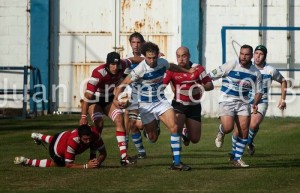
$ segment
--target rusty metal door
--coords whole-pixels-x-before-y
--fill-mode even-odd
[[[90,76],[92,71],[95,67],[104,63],[108,52],[113,51],[118,51],[124,58],[131,50],[128,39],[130,34],[136,31],[140,32],[144,35],[145,39],[157,43],[167,59],[173,62],[175,61],[175,51],[180,43],[180,13],[179,9],[181,0],[176,1],[168,0],[108,0],[57,0],[52,3],[52,26],[51,37],[51,63],[50,78],[52,85],[50,89],[51,97],[51,109],[66,112],[80,112],[80,99],[82,99],[86,81]]]

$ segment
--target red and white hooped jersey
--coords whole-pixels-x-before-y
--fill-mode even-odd
[[[65,162],[69,163],[74,162],[75,158],[75,155],[81,154],[82,153],[86,150],[90,148],[91,151],[99,150],[104,146],[103,141],[100,136],[99,133],[95,127],[91,127],[92,131],[92,134],[91,139],[89,144],[86,144],[80,143],[80,139],[78,135],[78,131],[79,130],[75,129],[71,131],[65,131],[59,134],[59,135],[54,145],[54,151],[56,155],[60,157],[64,157],[65,161]]]
[[[174,100],[181,103],[185,105],[188,105],[199,104],[202,96],[202,91],[199,87],[199,84],[205,84],[209,82],[212,82],[211,78],[208,76],[204,68],[199,64],[192,64],[191,67],[196,67],[197,69],[196,71],[192,73],[174,72],[168,70],[165,75],[163,83],[167,85],[170,81],[173,85],[175,90],[174,95]]]
[[[87,84],[86,92],[93,94],[96,92],[99,92],[101,98],[102,97],[109,96],[113,94],[114,87],[121,83],[124,73],[125,69],[129,67],[131,65],[131,61],[128,59],[123,59],[125,60],[121,60],[118,73],[114,74],[109,73],[106,68],[106,64],[99,66],[93,70],[92,74]]]

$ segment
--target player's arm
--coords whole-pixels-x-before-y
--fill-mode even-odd
[[[262,77],[259,71],[257,74],[257,78],[255,86],[255,94],[253,103],[252,107],[254,115],[255,114],[257,113],[258,108],[257,106],[262,97],[263,93],[262,82]]]
[[[97,159],[91,159],[93,160],[89,160],[86,164],[77,164],[73,162],[66,162],[65,167],[68,168],[86,169],[88,169],[97,168],[99,164]]]
[[[286,104],[285,100],[286,98],[287,82],[283,77],[280,83],[281,83],[281,98],[278,105],[278,108],[282,110],[286,109]]]
[[[81,109],[81,114],[80,125],[87,124],[88,124],[87,117],[89,106],[90,105],[89,101],[92,100],[93,94],[91,93],[85,92],[83,102],[82,100],[81,106],[82,104]]]
[[[118,96],[122,93],[127,86],[133,82],[131,78],[131,74],[129,74],[120,84],[120,85],[116,87],[114,91],[114,95],[115,95],[113,103],[116,104],[114,105],[120,108],[125,108],[122,105],[124,104],[120,104],[119,99],[118,101]]]

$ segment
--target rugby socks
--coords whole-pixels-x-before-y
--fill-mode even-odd
[[[181,154],[180,156],[181,149],[180,136],[177,132],[176,134],[171,134],[171,139],[170,144],[171,142],[171,147],[173,155],[173,161],[175,165],[179,165],[181,161]]]
[[[241,159],[242,156],[244,152],[244,150],[247,144],[247,139],[243,139],[239,137],[237,137],[237,139],[235,147],[235,156],[234,160],[238,160]]]
[[[135,146],[139,153],[145,153],[145,150],[143,145],[142,138],[140,131],[138,131],[138,132],[131,135],[133,141],[135,145]]]
[[[127,152],[126,143],[125,136],[125,132],[121,131],[116,131],[116,136],[118,143],[118,145],[120,153],[121,159],[123,159],[127,157]]]
[[[236,148],[237,136],[236,137],[233,133],[232,138],[232,150],[231,154],[234,155],[235,155]]]
[[[43,142],[50,144],[53,138],[54,137],[50,135],[46,135],[42,134],[41,139]]]
[[[259,129],[258,127],[256,130],[254,130],[251,128],[249,128],[248,137],[248,143],[249,145],[252,144],[255,137]]]
[[[50,167],[51,163],[51,160],[47,159],[40,160],[36,159],[27,159],[27,160],[24,164],[28,166],[37,167],[45,168],[46,167]]]
[[[219,130],[218,130],[224,137],[225,134],[223,130],[222,124],[219,124]]]

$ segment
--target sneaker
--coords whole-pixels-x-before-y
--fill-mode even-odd
[[[255,151],[255,146],[252,142],[252,144],[248,144],[247,147],[248,154],[251,156],[254,155]]]
[[[220,132],[218,132],[215,140],[215,144],[217,148],[221,148],[223,146],[224,140],[225,135]]]
[[[180,165],[175,165],[174,163],[168,168],[171,170],[187,171],[191,170],[191,167],[182,163],[178,164]]]
[[[17,164],[26,165],[28,158],[22,157],[24,156],[18,156],[20,157],[15,157],[14,162],[14,164]]]
[[[229,161],[233,162],[232,161],[234,160],[235,156],[234,154],[230,153],[228,153],[229,157]]]
[[[141,152],[143,153],[138,153],[137,155],[137,159],[146,159],[147,158],[146,153],[147,152]]]
[[[38,133],[31,133],[31,139],[32,137],[34,141],[37,145],[41,145],[42,142],[41,139],[42,134]]]
[[[132,166],[136,164],[136,160],[132,159],[132,158],[127,156],[127,158],[126,156],[123,160],[122,158],[120,162],[121,164],[121,166]]]
[[[188,146],[190,142],[189,137],[188,139],[188,135],[187,128],[183,128],[182,131],[182,136],[181,134],[182,138],[182,141],[185,146]]]
[[[244,162],[244,161],[240,159],[238,160],[233,160],[232,164],[233,164],[234,167],[243,167],[241,168],[249,167],[249,165]]]

